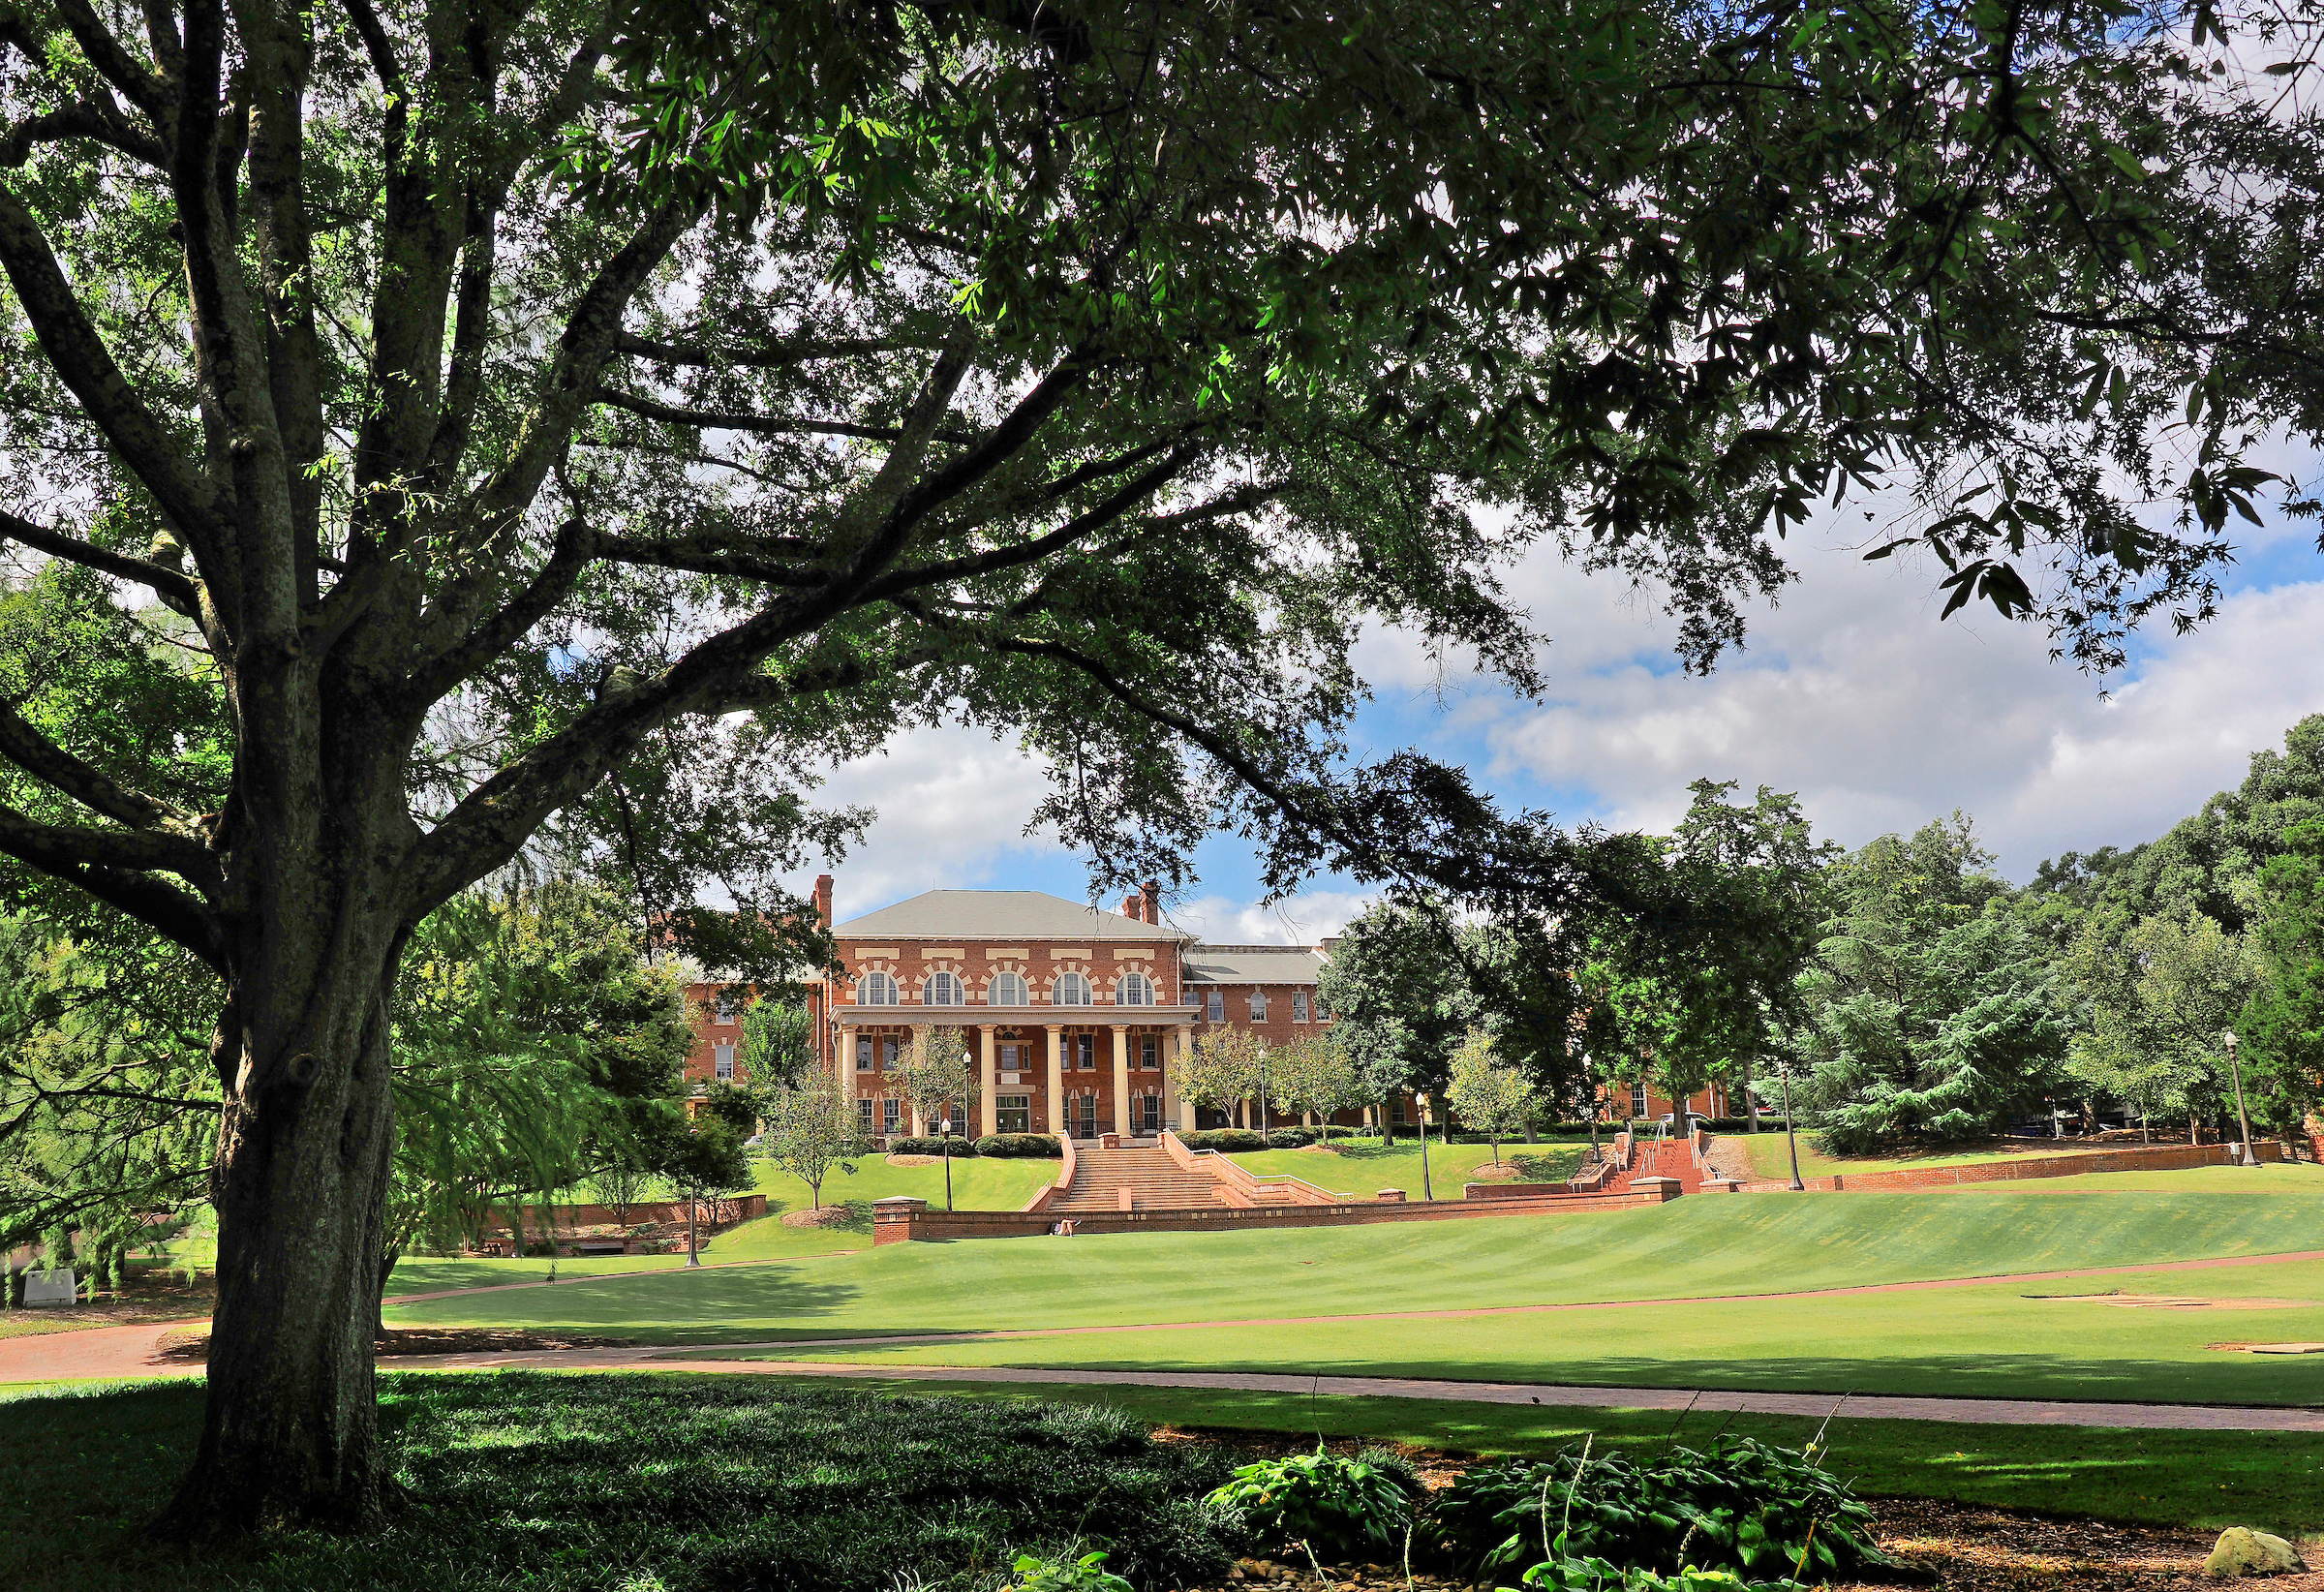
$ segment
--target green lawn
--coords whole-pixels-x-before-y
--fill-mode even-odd
[[[2256,1269],[2167,1273],[2120,1272],[2089,1280],[1850,1297],[1694,1303],[1448,1319],[1438,1317],[1165,1331],[821,1350],[800,1349],[757,1357],[879,1363],[1151,1370],[1233,1368],[1297,1374],[1446,1377],[1466,1380],[1962,1396],[2309,1405],[2324,1392],[2324,1357],[2261,1356],[2210,1349],[2217,1341],[2324,1341],[2324,1262]],[[2106,1292],[2304,1301],[2299,1308],[2156,1308],[2025,1296]]]
[[[1699,1447],[1721,1431],[1798,1448],[1824,1427],[1827,1466],[1869,1497],[1919,1497],[2204,1530],[2255,1521],[2290,1534],[2324,1531],[2324,1438],[2299,1433],[2136,1431],[2065,1426],[2004,1426],[1837,1418],[1829,1423],[1795,1417],[1607,1409],[1535,1408],[1398,1398],[1321,1397],[1264,1393],[918,1382],[867,1383],[850,1379],[846,1385],[993,1399],[1059,1399],[1104,1403],[1150,1422],[1199,1428],[1319,1433],[1470,1453],[1544,1454],[1592,1439],[1594,1450],[1650,1451],[1677,1444]]]
[[[1297,1177],[1331,1191],[1370,1199],[1383,1188],[1402,1188],[1413,1201],[1422,1198],[1422,1153],[1418,1139],[1407,1139],[1386,1148],[1376,1140],[1361,1140],[1333,1149],[1275,1150],[1235,1153],[1231,1158],[1261,1178]],[[1529,1181],[1564,1181],[1576,1170],[1588,1148],[1584,1142],[1550,1142],[1528,1146],[1517,1140],[1501,1145],[1501,1162],[1517,1166]],[[1494,1157],[1491,1146],[1431,1143],[1428,1148],[1428,1183],[1439,1199],[1457,1199],[1477,1168],[1489,1165]]]
[[[1698,1196],[1638,1209],[1230,1234],[1139,1234],[896,1245],[688,1275],[600,1276],[564,1285],[435,1301],[389,1310],[393,1324],[552,1325],[678,1344],[869,1333],[1180,1322],[1802,1291],[1855,1284],[2309,1249],[2324,1232],[2324,1199],[2305,1193],[1972,1193]]]

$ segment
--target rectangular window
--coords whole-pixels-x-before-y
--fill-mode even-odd
[[[901,1041],[893,1036],[880,1040],[883,1070],[896,1070],[900,1064]]]
[[[1075,1036],[1077,1070],[1095,1070],[1095,1037],[1091,1034],[1085,1033]]]
[[[995,1126],[998,1133],[1026,1133],[1031,1132],[1030,1094],[997,1094],[995,1098]]]
[[[1308,993],[1304,991],[1295,991],[1293,996],[1293,1021],[1298,1024],[1310,1022],[1309,997]]]
[[[734,995],[729,990],[721,989],[716,998],[716,1022],[723,1026],[731,1026],[736,1020],[736,1007]]]
[[[1250,998],[1250,1011],[1251,1021],[1255,1023],[1263,1023],[1267,1021],[1268,1003],[1264,991],[1254,990]]]
[[[873,1132],[873,1101],[870,1096],[864,1096],[857,1099],[859,1132],[868,1138]]]
[[[873,1069],[873,1041],[868,1037],[857,1039],[856,1071],[867,1072]]]
[[[1213,989],[1208,994],[1207,1012],[1208,1021],[1214,1024],[1225,1022],[1223,991]]]
[[[1074,1131],[1076,1136],[1086,1139],[1097,1138],[1097,1096],[1093,1093],[1081,1095],[1078,1100],[1079,1125]]]
[[[998,1047],[999,1070],[1006,1072],[1015,1072],[1021,1070],[1019,1058],[1020,1047],[1014,1044],[1002,1044]]]
[[[1408,1125],[1410,1121],[1409,1104],[1405,1097],[1399,1096],[1392,1103],[1392,1120],[1397,1126]]]
[[[1161,1097],[1157,1094],[1148,1094],[1138,1097],[1138,1124],[1141,1130],[1148,1134],[1160,1133],[1161,1127]]]
[[[883,1097],[881,1104],[881,1113],[884,1132],[891,1135],[897,1133],[901,1116],[901,1102],[896,1096]]]
[[[1632,1092],[1631,1115],[1634,1119],[1646,1117],[1647,1112],[1647,1090],[1645,1085],[1641,1082],[1633,1086]]]
[[[724,1081],[731,1081],[735,1075],[735,1045],[731,1043],[719,1043],[714,1048],[716,1078]]]
[[[1157,1070],[1160,1064],[1158,1036],[1147,1035],[1140,1038],[1140,1066],[1142,1070]]]

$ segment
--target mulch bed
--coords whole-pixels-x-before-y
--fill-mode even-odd
[[[532,1352],[600,1348],[628,1348],[637,1346],[634,1339],[535,1329],[424,1328],[389,1330],[376,1340],[376,1353],[381,1357],[447,1355],[493,1352]],[[159,1342],[156,1359],[163,1362],[198,1362],[206,1359],[207,1331],[188,1331],[166,1335]]]

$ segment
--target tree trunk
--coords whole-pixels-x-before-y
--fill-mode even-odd
[[[307,999],[290,998],[271,975],[283,962],[321,961],[311,946],[278,957],[262,940],[230,989],[212,1056],[232,1062],[211,1184],[219,1224],[216,1303],[209,1341],[204,1424],[195,1462],[164,1516],[164,1530],[188,1540],[294,1524],[360,1527],[382,1518],[387,1472],[379,1455],[372,1355],[382,1298],[384,1207],[393,1134],[385,1000],[390,967],[401,937],[382,922],[370,946],[332,946],[347,953],[315,967]]]

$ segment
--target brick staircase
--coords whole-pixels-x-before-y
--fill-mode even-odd
[[[1050,1201],[1045,1209],[1061,1212],[1213,1207],[1221,1204],[1219,1179],[1203,1171],[1183,1171],[1162,1148],[1130,1147],[1112,1148],[1076,1147],[1075,1174],[1071,1185]]]
[[[1688,1143],[1683,1139],[1660,1142],[1642,1139],[1637,1143],[1632,1169],[1606,1183],[1607,1192],[1622,1189],[1639,1178],[1667,1178],[1678,1181],[1684,1194],[1696,1193],[1700,1189],[1704,1174],[1696,1164]]]

